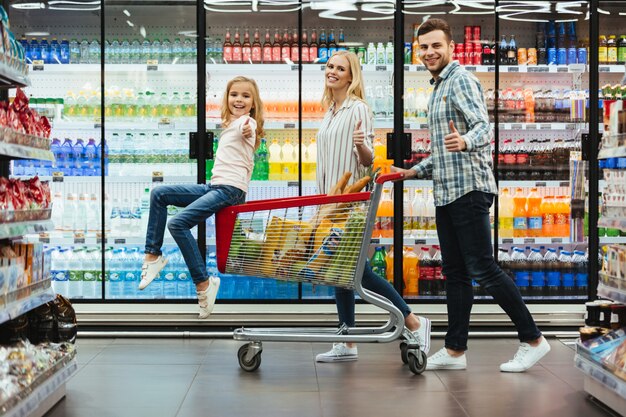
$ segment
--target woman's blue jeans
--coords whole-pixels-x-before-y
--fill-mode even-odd
[[[236,187],[225,185],[213,186],[209,184],[185,184],[183,185],[167,185],[156,187],[151,191],[149,218],[146,237],[145,253],[149,253],[157,256],[162,254],[163,238],[166,224],[172,236],[177,243],[195,285],[208,279],[205,265],[205,261],[202,257],[196,241],[191,233],[191,229],[204,221],[220,209],[245,202],[246,193]],[[172,205],[185,208],[167,222],[167,205]]]

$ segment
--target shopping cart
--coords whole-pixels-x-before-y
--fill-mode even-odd
[[[279,284],[284,281],[301,282],[354,289],[362,299],[389,312],[387,323],[379,327],[342,327],[338,329],[318,328],[283,328],[235,329],[233,339],[250,342],[240,347],[237,355],[241,368],[252,373],[261,365],[262,341],[343,342],[392,342],[402,336],[401,357],[413,373],[421,374],[426,366],[426,354],[421,350],[413,333],[404,327],[404,315],[386,298],[362,287],[361,282],[378,205],[385,182],[403,178],[401,172],[377,176],[373,191],[330,196],[320,195],[255,201],[225,208],[216,214],[217,265],[220,272],[225,273],[277,279]]]

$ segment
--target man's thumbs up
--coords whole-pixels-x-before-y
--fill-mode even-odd
[[[454,121],[452,120],[450,120],[449,123],[449,125],[451,133],[456,133],[458,132],[454,125]]]
[[[452,119],[449,122],[450,133],[444,136],[444,144],[447,151],[452,152],[459,152],[465,150],[467,146],[465,141],[459,133],[455,127]]]

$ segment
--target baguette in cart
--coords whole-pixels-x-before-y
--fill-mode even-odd
[[[388,321],[380,327],[342,327],[338,329],[304,327],[296,328],[277,328],[235,329],[233,339],[248,342],[240,347],[237,356],[242,369],[253,372],[261,365],[262,341],[317,342],[370,342],[389,343],[401,338],[401,357],[414,374],[421,374],[426,368],[426,354],[421,350],[413,333],[404,327],[403,313],[386,298],[363,287],[361,282],[368,255],[368,247],[382,190],[386,182],[402,179],[401,172],[377,176],[372,191],[335,195],[319,195],[254,201],[222,209],[216,216],[217,265],[220,272],[297,282],[307,282],[316,285],[334,286],[353,289],[367,302],[381,308],[389,313]]]

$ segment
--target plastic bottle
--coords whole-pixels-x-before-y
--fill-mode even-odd
[[[87,212],[82,214],[86,219],[86,229],[87,233],[93,234],[101,232],[101,206],[98,200],[98,196],[94,193],[89,194],[89,200],[87,204]]]
[[[503,272],[513,280],[514,280],[514,275],[513,268],[511,264],[511,257],[508,252],[508,250],[503,248],[499,248],[498,257],[499,266]]]
[[[373,272],[384,279],[386,279],[386,263],[385,256],[384,247],[380,246],[377,246],[373,255],[370,261],[370,264]]]
[[[515,248],[512,256],[511,257],[512,266],[514,269],[515,278],[515,282],[519,289],[522,295],[529,295],[529,291],[531,275],[529,269],[528,260],[525,254],[523,249],[519,248]]]
[[[436,222],[436,216],[434,198],[433,189],[429,187],[425,204],[426,222],[427,226],[426,235],[428,237],[437,237]]]
[[[282,164],[282,157],[281,155],[282,151],[281,147],[275,138],[269,148],[269,180],[274,181],[281,180],[283,171]]]
[[[141,236],[142,232],[142,214],[141,203],[139,199],[135,198],[132,202],[131,208],[130,221],[130,227],[127,232],[132,236],[137,236],[137,237]]]
[[[70,298],[83,298],[83,273],[82,269],[83,255],[84,248],[74,247],[76,248],[68,250],[67,257],[68,261],[67,266],[69,271],[68,294]]]
[[[555,221],[554,225],[555,231],[555,236],[564,237],[568,237],[570,230],[570,211],[569,202],[565,196],[557,196],[555,204],[554,203]]]
[[[588,253],[581,251],[577,251],[575,252],[578,256],[575,262],[576,273],[575,278],[576,290],[578,296],[587,296],[588,284]]]
[[[107,263],[109,271],[108,277],[104,276],[106,281],[107,277],[108,281],[105,284],[105,294],[107,298],[114,299],[118,299],[122,298],[123,292],[123,285],[124,285],[122,273],[122,248],[115,248],[111,253],[110,258]]]
[[[393,226],[394,222],[393,213],[393,201],[391,197],[391,189],[383,189],[383,193],[377,212],[377,216],[380,220],[380,237],[385,238],[389,238],[393,237]]]
[[[430,256],[428,247],[422,247],[420,251],[419,260],[419,294],[430,296],[437,295],[438,291],[435,280],[435,271],[432,259]]]
[[[69,43],[69,63],[74,64],[79,64],[81,60],[80,59],[80,45],[76,39],[71,39]]]
[[[538,193],[538,189],[533,187],[530,192],[527,198],[528,233],[528,237],[539,237],[543,235],[543,216],[541,210],[542,197]]]
[[[561,272],[561,277],[562,291],[561,295],[567,296],[571,296],[575,295],[575,274],[574,265],[572,261],[571,252],[567,251],[561,251],[558,259],[559,261]]]
[[[74,234],[83,235],[87,232],[87,213],[89,209],[89,203],[90,199],[88,194],[84,193],[80,193],[78,201],[76,207],[76,211],[74,221]]]
[[[177,286],[177,294],[178,298],[191,298],[195,293],[195,286],[191,280],[186,264],[182,255],[177,249],[173,257],[176,276]]]
[[[162,287],[163,297],[167,299],[177,298],[177,279],[172,260],[173,260],[174,249],[170,249],[165,252],[165,255],[169,262],[161,272],[160,274],[162,277]]]
[[[316,179],[316,167],[317,147],[316,140],[314,137],[306,148],[303,160],[303,180],[311,181]]]
[[[62,230],[67,233],[73,233],[74,229],[74,225],[77,207],[76,202],[76,195],[73,193],[68,193],[66,203],[65,201],[62,217]]]
[[[544,256],[544,265],[546,269],[546,273],[547,295],[551,296],[555,296],[560,294],[561,281],[561,274],[559,261],[556,252],[556,248],[548,248]]]
[[[407,238],[411,236],[412,218],[413,215],[412,212],[411,202],[409,194],[409,189],[404,187],[403,192],[403,236]]]
[[[82,287],[82,298],[91,299],[95,299],[97,290],[97,280],[96,276],[97,270],[101,268],[96,262],[96,256],[97,248],[82,250],[79,260],[81,264],[82,280],[83,278]]]
[[[412,247],[406,247],[403,253],[403,277],[405,288],[403,294],[405,296],[418,296],[419,279],[420,275],[418,266],[419,262],[418,255],[414,252]]]
[[[531,270],[531,282],[530,295],[537,296],[542,296],[547,295],[546,278],[546,272],[544,269],[544,258],[541,254],[540,248],[532,248],[531,253],[528,258],[528,262]]]
[[[514,237],[514,214],[515,208],[513,198],[510,193],[508,188],[503,188],[501,192],[500,200],[499,219],[499,236],[503,238],[510,238]]]
[[[554,231],[554,223],[555,219],[554,206],[554,196],[545,196],[542,200],[540,207],[540,210],[542,214],[542,236],[546,237],[550,237],[555,236]]]
[[[386,278],[389,283],[393,285],[394,283],[394,250],[393,246],[391,246],[385,257],[386,265]]]
[[[417,238],[425,236],[426,229],[424,226],[423,221],[426,217],[425,218],[424,206],[425,202],[422,189],[417,188],[419,189],[415,189],[414,197],[411,203],[411,213],[412,217],[411,228],[411,238]]]
[[[514,237],[527,237],[528,229],[528,223],[526,206],[527,200],[522,188],[517,188],[515,194],[513,198],[514,210]]]
[[[68,296],[68,284],[69,278],[67,266],[67,260],[66,253],[69,249],[61,249],[57,247],[50,253],[51,261],[51,273],[53,289],[55,293],[59,293],[65,296]]]

